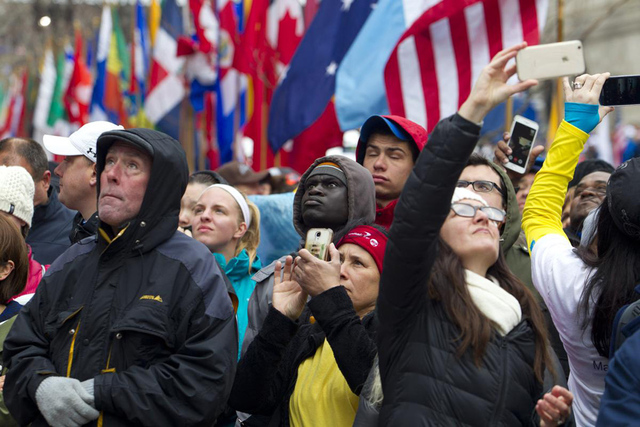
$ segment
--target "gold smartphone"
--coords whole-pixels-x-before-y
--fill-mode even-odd
[[[327,260],[329,251],[329,245],[331,244],[333,237],[333,230],[326,228],[312,228],[307,233],[306,237],[305,248],[314,256],[322,260]]]

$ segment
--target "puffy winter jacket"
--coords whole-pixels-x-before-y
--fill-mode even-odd
[[[146,129],[106,132],[98,139],[97,179],[103,171],[107,149],[115,140],[125,140],[153,154],[151,174],[140,212],[119,237],[110,237],[103,223],[98,236],[85,239],[70,248],[52,264],[33,298],[18,317],[5,342],[3,357],[8,370],[4,395],[7,406],[20,424],[47,425],[36,405],[35,394],[41,382],[50,375],[73,377],[81,381],[94,377],[95,406],[101,413],[99,420],[104,427],[131,425],[164,426],[210,426],[223,408],[231,388],[237,357],[237,333],[233,311],[222,274],[214,258],[204,245],[177,231],[180,199],[186,187],[188,174],[185,156],[177,141],[159,132]]]
[[[386,250],[378,304],[379,326],[378,343],[381,377],[385,399],[380,414],[380,426],[438,426],[447,425],[502,426],[531,425],[535,402],[542,392],[542,385],[536,380],[533,369],[535,350],[535,334],[528,320],[524,319],[504,337],[494,334],[488,345],[480,367],[475,365],[471,348],[457,358],[459,330],[449,318],[441,303],[429,298],[427,284],[437,253],[437,239],[442,225],[450,210],[450,202],[456,182],[477,141],[480,128],[455,114],[437,125],[406,184],[398,203]]]

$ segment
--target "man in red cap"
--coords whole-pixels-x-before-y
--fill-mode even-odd
[[[403,117],[391,115],[369,117],[363,124],[356,152],[356,160],[372,174],[375,183],[377,208],[375,223],[389,229],[393,220],[393,213],[399,196],[419,154],[427,142],[427,132],[423,127]]]

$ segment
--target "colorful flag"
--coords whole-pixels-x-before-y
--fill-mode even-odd
[[[150,80],[150,87],[144,104],[145,112],[150,121],[160,130],[178,139],[179,135],[180,105],[185,93],[182,79],[180,74],[185,60],[177,56],[177,39],[183,33],[182,12],[174,0],[165,0],[163,3],[160,27],[157,31],[153,52]]]
[[[247,74],[249,79],[249,119],[243,133],[254,141],[253,154],[253,167],[259,171],[273,166],[276,160],[273,152],[268,144],[266,132],[268,112],[274,88],[277,84],[279,76],[289,64],[304,33],[304,23],[302,7],[297,0],[254,0],[238,54],[237,67]],[[288,165],[287,154],[284,150],[280,157],[280,165]]]
[[[367,20],[341,63],[336,76],[336,86],[335,105],[341,130],[358,129],[369,116],[376,114],[389,114],[384,84],[384,68],[391,53],[402,35],[422,13],[440,0],[380,0]]]
[[[108,121],[127,126],[127,111],[123,94],[128,89],[130,78],[129,74],[130,66],[129,51],[127,50],[123,32],[119,22],[119,18],[116,10],[112,8],[112,21],[113,25],[106,64],[106,77],[105,82],[104,105],[107,113]]]
[[[48,125],[47,121],[54,93],[56,81],[56,66],[53,52],[51,48],[47,48],[44,55],[44,59],[40,76],[40,82],[33,119],[34,131],[34,139],[38,141],[42,141],[42,136],[53,131],[51,126]]]
[[[112,24],[112,16],[110,6],[104,5],[102,11],[102,15],[98,37],[96,57],[96,77],[92,95],[90,114],[91,121],[107,121],[108,118],[104,101],[106,89],[107,69],[107,61],[110,50],[113,22]]]
[[[312,23],[294,55],[288,68],[275,91],[270,107],[268,136],[269,142],[274,151],[279,150],[286,141],[298,135],[316,121],[325,110],[335,91],[335,76],[344,56],[372,10],[375,0],[323,0]]]
[[[77,29],[74,58],[74,68],[65,93],[64,100],[65,109],[69,118],[70,123],[79,126],[86,124],[89,120],[89,110],[91,99],[93,83],[93,78],[83,58],[83,43],[81,33]]]
[[[216,93],[216,127],[218,146],[220,157],[220,165],[233,160],[233,143],[237,132],[243,121],[238,107],[243,88],[246,84],[246,79],[233,66],[235,53],[238,43],[238,17],[233,0],[218,0],[217,4],[220,27],[218,46],[218,83]]]
[[[47,125],[54,128],[54,134],[62,136],[67,136],[71,133],[69,121],[64,107],[63,98],[74,68],[74,58],[73,51],[70,45],[67,45],[64,50],[58,56],[56,68],[56,79],[51,104],[47,121]]]
[[[465,1],[442,1],[427,10],[403,35],[391,55],[385,69],[385,82],[390,113],[403,116],[431,130],[439,120],[454,113],[469,95],[472,86],[482,69],[497,52],[523,41],[533,45],[539,42],[540,32],[545,22],[548,0],[469,0]]]
[[[160,4],[158,0],[152,0],[149,9],[149,23],[148,23],[151,47],[155,46],[156,35],[158,30],[160,26],[161,14],[161,9]]]

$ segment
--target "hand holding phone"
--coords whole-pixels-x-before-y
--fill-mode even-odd
[[[517,73],[520,80],[523,81],[530,79],[544,80],[558,77],[583,74],[586,69],[581,41],[575,40],[565,42],[545,44],[528,47],[519,51],[516,57]]]
[[[333,230],[326,228],[312,228],[307,233],[305,245],[305,248],[315,257],[325,261],[328,259],[329,247],[333,238]]]
[[[608,78],[604,83],[600,97],[600,105],[607,106],[619,106],[640,104],[640,75],[628,75],[624,76],[613,76]]]
[[[530,120],[516,114],[513,121],[510,133],[511,137],[509,141],[509,147],[513,151],[508,157],[508,163],[504,164],[504,167],[519,174],[524,174],[527,169],[531,150],[534,144],[539,127],[535,121]]]

